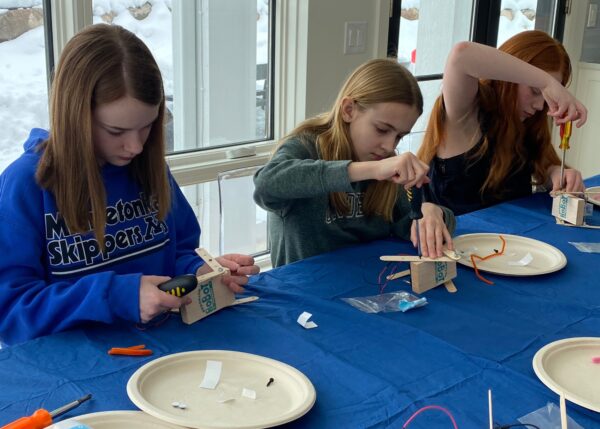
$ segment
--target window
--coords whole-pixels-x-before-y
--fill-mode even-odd
[[[493,46],[498,46],[518,32],[534,29],[545,31],[561,41],[564,24],[564,1],[557,0],[450,0],[441,2],[437,0],[392,0],[393,7],[388,36],[388,56],[394,56],[413,73],[419,82],[424,98],[424,113],[414,126],[412,135],[399,144],[399,150],[417,151],[427,125],[428,115],[436,98],[439,94],[444,65],[448,54],[455,43],[464,40],[472,40]]]
[[[48,109],[48,82],[46,62],[46,47],[44,29],[44,10],[41,0],[19,1],[3,1],[0,5],[0,125],[0,172],[23,152],[22,144],[26,139],[31,129],[35,127],[48,128],[49,124]]]
[[[536,29],[544,31],[560,39],[562,38],[562,34],[558,34],[557,10],[558,6],[554,0],[531,0],[525,1],[503,0],[501,6],[497,45],[498,47],[505,41],[514,35],[523,31]]]
[[[562,41],[565,19],[569,2],[564,0],[492,0],[484,1],[478,0],[476,4],[476,8],[474,20],[474,32],[472,40],[492,46],[498,46],[512,36],[522,31],[534,29],[544,31],[551,35],[558,40]]]
[[[201,0],[195,2],[173,1],[173,144],[169,161],[171,168],[192,206],[196,207],[203,232],[201,243],[213,254],[219,254],[219,243],[225,252],[267,253],[268,249],[266,239],[248,240],[249,237],[266,237],[266,222],[260,220],[264,217],[251,200],[253,188],[245,181],[233,184],[239,188],[240,198],[227,201],[227,210],[246,213],[249,219],[262,216],[245,233],[234,233],[237,224],[226,223],[227,231],[220,231],[219,196],[215,180],[219,172],[265,164],[273,146],[272,116],[272,37],[274,0]],[[231,147],[241,145],[258,154],[242,158]]]
[[[442,2],[435,0],[394,0],[393,5],[393,15],[391,19],[388,49],[388,54],[394,56],[414,74],[418,81],[424,98],[424,113],[417,121],[411,134],[400,143],[399,150],[409,150],[414,153],[418,150],[428,119],[433,103],[440,93],[440,87],[445,61],[453,45],[461,40],[470,40],[473,0],[450,0]],[[398,25],[393,24],[398,21]]]

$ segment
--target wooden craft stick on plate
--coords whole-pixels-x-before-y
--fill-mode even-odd
[[[412,256],[413,255],[387,255],[379,257],[382,261],[405,262],[453,262],[456,260],[446,256],[437,258],[420,257],[416,255]]]

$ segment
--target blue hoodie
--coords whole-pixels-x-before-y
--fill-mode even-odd
[[[105,236],[105,251],[101,251],[93,233],[72,234],[57,210],[54,195],[36,184],[35,174],[42,153],[35,148],[48,138],[48,131],[34,128],[24,146],[25,152],[0,175],[0,341],[11,344],[67,329],[91,321],[108,323],[140,321],[139,298],[140,279],[142,275],[159,275],[172,276],[195,272],[204,263],[194,252],[199,242],[200,230],[195,214],[171,175],[169,177],[172,193],[172,207],[166,219],[161,222],[157,217],[157,211],[152,202],[147,203],[139,186],[130,178],[127,167],[117,167],[107,163],[101,170],[107,196],[107,220]]]

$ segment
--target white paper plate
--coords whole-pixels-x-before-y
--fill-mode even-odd
[[[597,187],[591,187],[586,189],[587,194],[588,192],[587,199],[587,200],[595,205],[600,206],[600,186],[595,186]],[[590,195],[589,193],[596,193]]]
[[[108,411],[88,414],[75,417],[58,422],[48,428],[50,429],[67,428],[78,422],[86,425],[93,429],[181,429],[181,427],[173,425],[157,419],[145,413],[138,411]]]
[[[546,386],[559,395],[563,393],[567,400],[596,412],[600,412],[600,364],[593,363],[592,359],[600,356],[600,337],[581,337],[565,339],[553,342],[540,349],[533,358],[533,367],[537,376]]]
[[[243,429],[266,428],[293,421],[308,412],[316,401],[316,392],[310,380],[298,370],[288,365],[275,360],[247,353],[217,350],[208,350],[180,353],[163,357],[148,363],[134,373],[127,384],[127,393],[134,404],[147,413],[162,420],[175,424],[192,428],[213,429],[228,428]],[[219,384],[214,390],[200,388],[208,360],[223,362]],[[240,396],[243,388],[254,390],[256,394],[255,400]],[[186,404],[186,409],[179,409],[172,406],[173,401]],[[228,398],[236,398],[224,404],[217,401]],[[271,377],[275,380],[269,387],[265,386]]]
[[[503,255],[483,261],[476,259],[477,270],[498,274],[514,276],[529,276],[545,274],[557,271],[563,268],[567,262],[565,255],[558,249],[544,242],[516,235],[492,233],[478,233],[476,234],[466,234],[453,238],[454,248],[462,257],[457,262],[463,265],[473,267],[469,254],[473,254],[484,257],[502,248],[502,241],[498,236],[502,235],[506,242],[505,250]],[[509,264],[522,260],[529,253],[533,257],[532,261],[527,265],[522,266]]]

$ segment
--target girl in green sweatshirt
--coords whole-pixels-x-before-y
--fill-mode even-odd
[[[422,112],[423,100],[416,79],[403,67],[392,60],[376,59],[359,66],[345,82],[331,110],[301,123],[279,144],[272,159],[254,176],[255,189],[254,198],[257,204],[268,211],[268,225],[273,266],[278,266],[335,249],[363,242],[395,236],[410,240],[417,246],[416,225],[408,216],[410,208],[405,190],[415,186],[420,187],[428,182],[428,166],[411,153],[396,154],[395,150],[401,138],[408,134]],[[445,244],[452,248],[450,231],[454,229],[454,216],[450,210],[430,203],[422,203],[423,218],[419,221],[422,256],[439,257]]]

